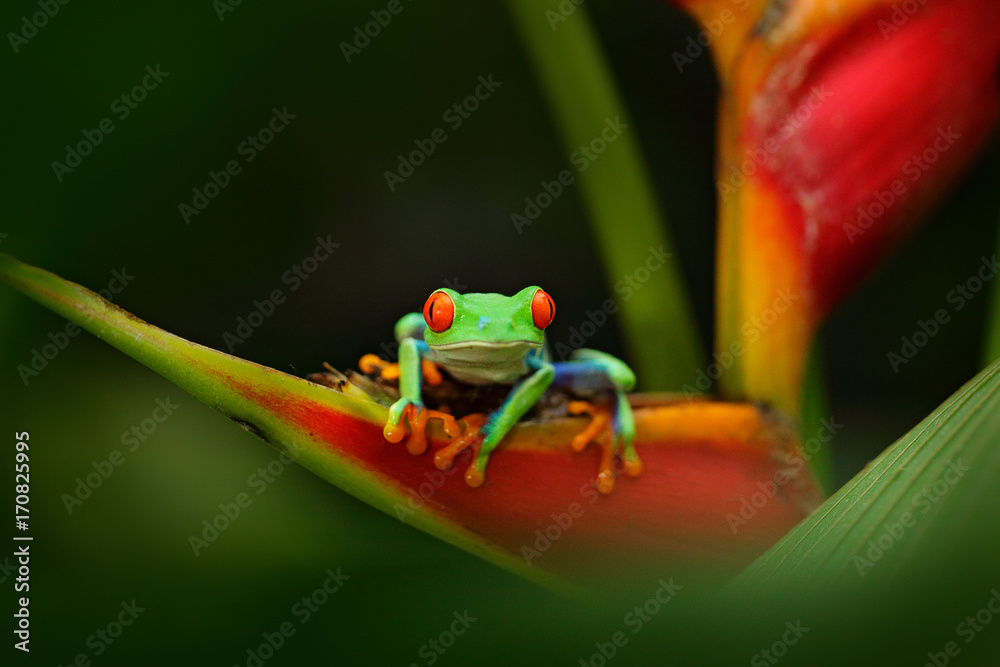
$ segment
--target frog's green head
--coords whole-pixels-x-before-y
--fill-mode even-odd
[[[433,349],[440,352],[464,350],[470,352],[488,354],[493,351],[515,352],[520,350],[526,355],[530,349],[541,347],[544,342],[544,330],[551,322],[555,313],[555,306],[550,296],[537,286],[530,286],[510,297],[489,293],[471,293],[463,295],[449,289],[442,288],[431,294],[424,305],[423,314],[427,327],[424,332],[424,341]]]

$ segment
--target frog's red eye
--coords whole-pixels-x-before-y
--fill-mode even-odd
[[[446,330],[452,325],[454,317],[454,303],[450,296],[446,293],[442,291],[432,293],[425,303],[423,310],[424,319],[428,327],[436,333],[440,333]]]
[[[532,315],[534,323],[538,328],[543,329],[550,325],[554,318],[555,312],[555,307],[552,299],[544,290],[538,289],[534,295],[531,304]]]

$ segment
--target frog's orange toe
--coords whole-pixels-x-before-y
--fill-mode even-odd
[[[575,401],[571,403],[570,410],[570,414],[589,414],[593,417],[587,427],[573,438],[571,445],[574,451],[579,452],[583,451],[590,442],[600,437],[601,433],[607,430],[610,424],[610,413],[606,411],[599,411],[592,404],[581,401]]]
[[[601,494],[609,494],[614,490],[616,476],[614,468],[616,460],[615,434],[613,430],[613,409],[610,402],[594,403],[587,401],[571,401],[566,408],[570,415],[591,415],[591,420],[587,426],[571,440],[571,447],[578,452],[583,451],[590,442],[596,442],[602,449],[596,485]],[[623,455],[623,470],[631,477],[638,477],[643,471],[642,462],[631,451],[631,457],[627,454]]]
[[[596,481],[596,486],[599,492],[604,495],[608,495],[614,490],[615,482],[615,476],[613,470],[602,470],[598,475]]]
[[[642,474],[644,468],[641,460],[637,458],[635,459],[625,461],[625,473],[632,477],[637,477]]]
[[[445,413],[440,413],[439,417],[442,421],[442,427],[448,437],[453,440],[461,435],[462,431],[461,425],[451,416]]]
[[[383,429],[383,434],[386,440],[393,443],[398,443],[406,436],[407,430],[404,426],[404,422],[408,423],[410,437],[406,444],[407,451],[414,455],[423,454],[427,449],[428,444],[426,430],[428,421],[433,418],[442,421],[442,428],[447,436],[453,440],[462,433],[462,427],[450,414],[409,404],[402,413],[399,424],[387,423]],[[439,463],[436,455],[435,462],[441,470],[450,465],[450,461],[442,467]]]
[[[477,449],[482,439],[480,432],[481,427],[485,424],[487,418],[485,414],[476,413],[463,417],[459,422],[451,421],[455,429],[461,429],[459,423],[464,425],[464,431],[462,435],[436,452],[434,458],[435,466],[442,471],[451,466],[456,456],[471,446]]]
[[[434,462],[436,467],[440,470],[446,470],[452,466],[455,455],[450,451],[446,451],[450,445],[444,449],[437,451],[434,456]]]
[[[434,386],[441,384],[443,378],[436,364],[426,359],[421,359],[421,368],[424,381],[429,385]]]
[[[406,429],[402,422],[398,424],[387,423],[383,430],[383,434],[386,440],[392,443],[399,443],[406,436]]]
[[[468,467],[465,476],[465,480],[468,486],[475,488],[481,487],[484,482],[485,478],[484,472],[478,469],[474,463]]]
[[[374,375],[380,373],[383,368],[390,363],[375,354],[365,354],[360,359],[358,363],[358,368],[364,373],[368,375]]]

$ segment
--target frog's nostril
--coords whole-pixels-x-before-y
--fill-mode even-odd
[[[490,321],[488,316],[481,316],[478,321],[477,328],[480,330],[484,329],[489,323]]]

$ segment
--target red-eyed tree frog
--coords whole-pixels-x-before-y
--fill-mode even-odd
[[[632,371],[624,362],[608,354],[588,349],[577,349],[567,362],[552,362],[546,347],[544,330],[553,322],[556,308],[552,299],[541,287],[530,286],[510,297],[491,293],[461,293],[445,288],[434,291],[426,301],[422,313],[410,313],[398,321],[394,331],[399,344],[399,380],[400,398],[391,406],[386,426],[386,438],[398,442],[402,437],[401,419],[406,415],[412,426],[415,415],[424,410],[421,393],[424,364],[429,361],[440,366],[457,381],[475,385],[493,384],[510,385],[512,389],[502,405],[486,417],[478,431],[482,441],[478,455],[465,478],[474,487],[481,484],[490,455],[511,429],[539,400],[549,388],[560,389],[580,397],[611,399],[613,417],[611,421],[611,453],[621,455],[629,474],[637,474],[642,467],[633,446],[635,427],[632,410],[625,393],[634,387],[636,380]],[[605,483],[605,490],[609,492],[614,479],[609,466],[603,475],[612,475]]]

